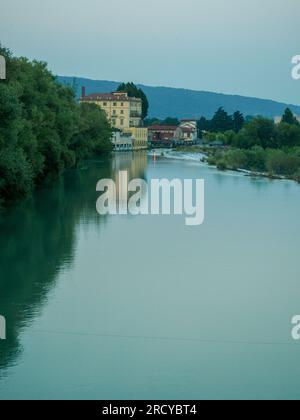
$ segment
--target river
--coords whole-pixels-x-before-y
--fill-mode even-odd
[[[79,169],[67,172],[60,180],[38,192],[9,212],[0,225],[0,314],[6,317],[7,339],[0,342],[0,399],[281,399],[300,398],[300,343],[293,341],[291,319],[300,312],[300,269],[299,260],[300,238],[300,186],[293,182],[250,178],[238,173],[220,172],[201,163],[191,155],[156,157],[141,153],[118,154],[110,160],[96,160],[85,163]],[[96,182],[102,178],[114,178],[120,170],[129,170],[130,178],[203,178],[205,182],[205,222],[199,226],[186,226],[183,216],[99,216],[96,211]]]

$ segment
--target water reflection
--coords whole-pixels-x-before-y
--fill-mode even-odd
[[[40,311],[48,296],[49,291],[55,286],[58,275],[62,270],[69,269],[74,257],[76,246],[76,233],[78,225],[92,223],[96,229],[101,229],[101,225],[105,222],[105,217],[101,217],[97,214],[95,206],[97,197],[96,186],[98,180],[102,178],[114,178],[117,171],[121,169],[128,170],[130,178],[144,176],[147,163],[147,155],[143,151],[136,154],[121,154],[101,160],[85,162],[80,168],[67,173],[53,185],[40,191],[27,201],[22,203],[1,218],[0,223],[0,314],[6,317],[7,325],[7,340],[0,342],[0,376],[4,375],[6,368],[16,363],[22,350],[19,340],[20,333],[34,318]]]
[[[298,255],[300,232],[299,211],[300,203],[299,186],[295,183],[256,181],[235,173],[222,173],[195,162],[185,162],[157,157],[155,166],[150,156],[148,167],[145,154],[120,154],[110,161],[85,163],[78,170],[70,172],[52,188],[45,188],[29,202],[14,210],[0,226],[0,241],[2,248],[0,259],[0,314],[7,315],[9,340],[0,342],[1,354],[0,383],[0,398],[43,399],[171,399],[203,398],[208,399],[299,398],[299,348],[291,338],[291,319],[299,310],[299,276]],[[130,178],[205,178],[206,219],[203,225],[192,229],[184,225],[180,217],[100,217],[96,212],[96,185],[100,178],[115,178],[120,170],[128,170]],[[4,369],[15,363],[15,368]]]

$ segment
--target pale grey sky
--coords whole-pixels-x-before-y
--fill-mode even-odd
[[[291,78],[291,57],[300,53],[299,32],[300,0],[97,0],[0,0],[0,41],[19,55],[45,60],[56,74],[119,81],[133,81],[146,84],[188,88],[253,96],[300,104],[300,82]]]

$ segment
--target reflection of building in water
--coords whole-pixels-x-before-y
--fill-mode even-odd
[[[119,173],[122,171],[127,171],[128,175],[128,182],[132,181],[132,180],[137,178],[145,180],[146,176],[145,176],[147,165],[147,152],[143,151],[138,151],[140,152],[132,153],[120,154],[116,154],[113,163],[114,181],[116,185],[116,191],[117,193],[116,198],[116,202],[119,203],[119,197],[121,188],[120,183]]]
[[[114,159],[112,163],[112,167],[113,171],[117,177],[119,171],[128,171],[129,181],[136,178],[140,178],[145,179],[145,174],[147,166],[147,153],[144,151],[140,151],[140,152],[124,154],[116,154]]]

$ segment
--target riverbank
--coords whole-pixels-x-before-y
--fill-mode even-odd
[[[300,154],[298,148],[284,150],[278,149],[263,149],[259,147],[255,147],[249,150],[238,149],[227,147],[218,147],[196,146],[194,147],[179,147],[172,153],[188,153],[197,156],[196,160],[200,160],[204,163],[221,171],[233,171],[242,173],[246,176],[255,177],[262,177],[270,179],[285,180],[292,180],[300,184]]]

